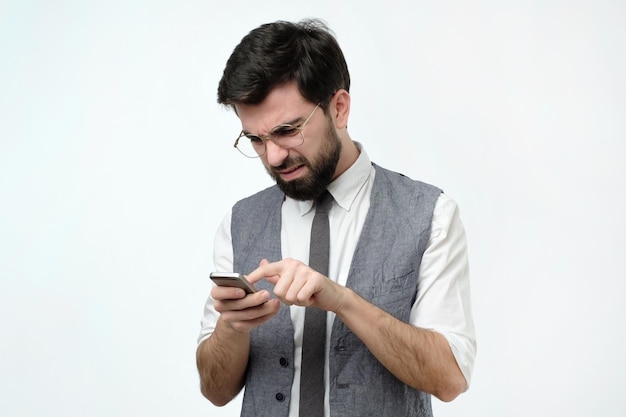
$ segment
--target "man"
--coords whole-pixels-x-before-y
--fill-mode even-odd
[[[202,394],[216,405],[225,405],[245,387],[241,416],[305,416],[316,407],[323,416],[432,416],[430,394],[448,402],[468,388],[476,350],[473,321],[471,313],[466,242],[456,203],[435,187],[412,180],[371,163],[362,145],[350,139],[347,129],[350,106],[350,79],[343,53],[329,29],[319,21],[309,20],[298,23],[279,22],[263,25],[249,33],[233,51],[218,87],[218,102],[233,108],[243,127],[235,145],[247,157],[258,157],[278,184],[237,203],[223,221],[214,241],[215,270],[241,272],[260,290],[250,295],[237,288],[214,286],[206,304],[197,353]],[[311,230],[317,211],[328,211],[330,248],[326,274],[308,265],[317,234]],[[320,338],[324,351],[313,365],[303,354],[313,342],[304,342],[309,326],[308,311],[322,311],[326,328]],[[315,368],[323,370],[323,380],[309,389],[308,371]],[[316,200],[328,190],[331,196],[329,210]],[[320,400],[310,400],[316,391],[321,391]]]

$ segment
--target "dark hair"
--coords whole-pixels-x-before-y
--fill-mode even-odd
[[[218,87],[218,103],[234,107],[237,104],[260,104],[274,88],[289,82],[295,81],[303,97],[314,103],[321,103],[321,107],[325,109],[333,94],[340,89],[350,90],[350,78],[346,62],[342,51],[332,32],[321,20],[308,19],[297,23],[282,21],[264,24],[248,33],[234,50],[228,60]]]

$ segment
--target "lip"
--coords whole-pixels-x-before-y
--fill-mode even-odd
[[[305,165],[299,165],[297,166],[288,168],[288,169],[283,170],[276,172],[284,181],[289,181],[297,178],[301,175],[305,168]]]

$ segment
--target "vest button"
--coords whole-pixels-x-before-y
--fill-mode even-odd
[[[280,393],[277,393],[275,396],[276,400],[280,402],[282,402],[286,399],[285,398],[284,394]]]
[[[283,367],[287,367],[289,363],[287,359],[283,357],[281,357],[279,361],[280,365]]]

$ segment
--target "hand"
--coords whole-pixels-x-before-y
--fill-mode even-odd
[[[233,329],[239,332],[248,333],[254,328],[264,323],[276,315],[280,306],[279,300],[275,299],[270,299],[270,293],[264,290],[251,294],[246,294],[244,290],[239,288],[220,286],[214,286],[211,292],[211,297],[215,300],[214,307],[221,314],[220,320]]]
[[[337,311],[341,306],[345,292],[345,287],[339,285],[302,262],[292,259],[284,259],[278,262],[270,263],[265,260],[261,262],[259,267],[247,276],[247,280],[254,283],[264,278],[274,284],[274,295],[287,305],[314,306],[327,311]]]

